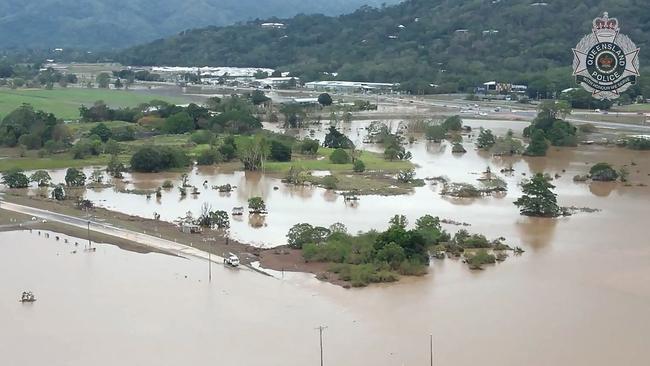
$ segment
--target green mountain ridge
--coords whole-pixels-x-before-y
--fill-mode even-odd
[[[184,29],[215,25],[225,25],[246,20],[276,16],[290,16],[301,13],[320,13],[334,15],[350,12],[365,4],[378,6],[385,2],[394,3],[399,0],[332,0],[325,2],[308,0],[199,0],[3,0],[0,5],[0,48],[50,48],[59,47],[86,48],[97,50],[104,48],[122,48],[178,33]]]
[[[129,65],[218,65],[280,68],[308,80],[328,78],[323,72],[338,73],[337,79],[406,83],[413,92],[429,90],[431,84],[437,84],[442,91],[468,90],[473,86],[492,79],[528,84],[534,92],[545,94],[575,85],[571,76],[572,49],[583,36],[591,31],[592,19],[606,11],[620,21],[622,32],[630,36],[642,50],[641,61],[642,69],[647,59],[643,50],[650,42],[650,2],[643,0],[589,0],[577,2],[551,0],[541,3],[530,0],[409,0],[399,4],[381,9],[365,7],[351,14],[334,17],[302,15],[279,21],[286,24],[286,29],[263,29],[258,21],[226,27],[209,27],[187,31],[172,37],[128,49],[118,54],[117,59]]]

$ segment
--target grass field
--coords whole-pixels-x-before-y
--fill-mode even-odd
[[[91,105],[96,101],[101,100],[113,108],[122,107],[132,107],[156,99],[161,99],[172,103],[181,104],[187,103],[183,98],[172,98],[138,92],[119,90],[71,88],[56,88],[52,90],[38,89],[10,89],[2,88],[0,92],[0,119],[24,103],[31,104],[35,109],[53,113],[59,118],[70,120],[79,119],[79,106],[84,105]]]
[[[353,170],[352,164],[332,164],[329,157],[334,150],[326,148],[320,148],[318,151],[318,156],[314,158],[306,156],[294,155],[291,162],[266,162],[264,166],[265,170],[269,172],[287,172],[293,166],[298,166],[311,171],[317,170],[340,172]],[[386,161],[381,154],[366,151],[362,151],[359,159],[363,161],[367,170],[389,172],[393,172],[414,167],[412,163],[408,161]]]
[[[613,110],[617,111],[628,112],[650,112],[650,103],[645,103],[647,104],[634,104],[614,107]]]
[[[59,154],[48,157],[40,158],[35,156],[17,157],[8,158],[4,159],[0,159],[0,171],[5,171],[11,169],[18,168],[24,170],[37,170],[42,169],[46,170],[55,169],[60,169],[74,167],[99,166],[107,164],[110,158],[108,155],[96,156],[81,160],[72,158],[71,154],[68,153],[64,154]]]

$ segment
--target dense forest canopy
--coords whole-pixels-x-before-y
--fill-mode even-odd
[[[275,21],[286,24],[285,29],[264,29],[258,21],[226,27],[211,27],[187,31],[172,37],[129,49],[118,55],[119,60],[127,64],[214,65],[269,67],[291,71],[306,80],[324,79],[329,76],[323,72],[338,73],[338,79],[390,82],[408,82],[416,85],[415,89],[425,89],[430,84],[437,84],[448,90],[462,90],[491,79],[528,84],[542,92],[574,84],[570,75],[572,58],[571,50],[583,35],[590,32],[592,19],[606,11],[619,19],[622,31],[630,36],[642,49],[641,64],[645,64],[644,48],[648,43],[650,31],[650,2],[643,0],[590,0],[575,2],[552,0],[540,3],[530,0],[409,0],[397,5],[380,9],[364,7],[351,14],[335,17],[319,15],[299,15],[290,19]]]
[[[189,28],[213,25],[226,25],[241,21],[274,16],[292,16],[299,13],[335,15],[350,12],[365,4],[379,6],[383,3],[395,3],[399,0],[330,0],[326,2],[314,0],[115,0],[82,0],[72,1],[50,0],[2,0],[0,6],[0,47],[37,48],[71,47],[97,50],[101,47],[119,48],[153,40],[161,37],[168,36]]]

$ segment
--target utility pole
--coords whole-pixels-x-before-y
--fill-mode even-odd
[[[431,334],[430,337],[430,366],[433,366],[434,362],[433,361],[433,338]]]
[[[87,223],[87,229],[88,245],[89,249],[91,248],[92,244],[91,245],[90,232],[90,220],[88,220]]]
[[[320,366],[323,366],[324,364],[323,353],[323,331],[328,328],[325,326],[320,326],[316,328],[315,329],[319,330],[320,346]]]
[[[210,251],[208,251],[209,259],[208,257],[209,265],[209,282],[211,282],[211,263],[212,263],[211,259],[211,255]]]

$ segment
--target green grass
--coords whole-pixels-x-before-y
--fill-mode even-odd
[[[100,99],[113,108],[122,107],[132,107],[156,99],[164,100],[172,103],[181,104],[187,103],[183,98],[172,98],[139,92],[120,90],[78,88],[56,88],[52,90],[38,89],[10,89],[2,88],[0,92],[0,117],[3,117],[24,103],[30,104],[36,109],[55,114],[59,118],[70,120],[79,119],[79,106],[84,105],[91,105]]]
[[[11,169],[18,168],[24,170],[37,170],[42,169],[46,170],[53,169],[60,169],[74,167],[81,167],[99,165],[106,165],[111,157],[107,155],[90,157],[82,160],[72,158],[71,154],[66,153],[42,158],[34,157],[30,156],[6,159],[0,159],[0,171],[5,171]]]
[[[339,172],[348,171],[352,172],[353,164],[333,164],[328,158],[335,149],[323,148],[319,148],[316,158],[294,154],[291,162],[266,162],[264,166],[265,170],[271,172],[287,172],[293,165],[302,167],[307,170],[326,170]],[[362,151],[360,158],[364,162],[367,170],[389,172],[396,172],[400,170],[412,168],[414,167],[412,163],[408,161],[385,161],[382,154],[365,151]]]
[[[612,109],[615,111],[636,112],[650,112],[650,103],[647,103],[643,104],[633,104],[622,106],[618,106]]]

